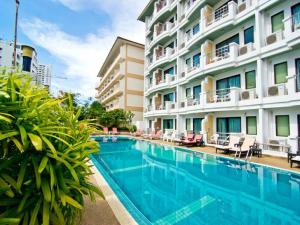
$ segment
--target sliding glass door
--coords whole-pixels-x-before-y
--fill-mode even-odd
[[[201,132],[202,128],[202,118],[194,118],[193,121],[193,130],[194,134],[199,134]]]
[[[223,140],[224,139],[231,133],[241,133],[241,118],[239,117],[231,117],[227,118],[217,118],[217,132],[220,136]]]
[[[240,88],[241,86],[240,75],[236,75],[234,76],[225,78],[217,81],[216,86],[217,89],[216,92],[217,95],[222,96],[226,95],[230,92],[230,88],[232,87],[236,87]]]

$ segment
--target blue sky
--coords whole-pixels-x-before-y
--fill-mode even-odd
[[[53,74],[56,76],[63,76],[68,78],[67,80],[53,79],[53,91],[61,90],[78,92],[87,97],[95,94],[94,89],[99,81],[96,76],[99,69],[116,37],[120,36],[144,43],[144,24],[136,20],[138,15],[149,0],[39,0],[20,0],[19,27],[18,42],[34,45],[37,50],[40,63],[53,64]],[[15,0],[0,0],[0,38],[7,40],[13,40]]]

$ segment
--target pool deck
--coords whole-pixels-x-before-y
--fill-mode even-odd
[[[257,156],[253,156],[250,161],[251,162],[274,167],[281,169],[287,170],[300,173],[300,166],[295,163],[293,164],[293,168],[290,168],[290,164],[287,162],[287,158],[270,156],[271,155],[262,155],[262,157],[258,158]],[[221,153],[223,152],[219,150],[217,154],[216,151],[214,147],[207,147],[209,146],[201,147],[190,147],[178,146],[177,144],[160,140],[153,140],[145,139],[138,137],[133,137],[140,140],[151,141],[149,142],[160,144],[172,146],[177,147],[182,147],[186,149],[186,148],[194,151],[215,155],[226,157],[234,158],[234,154],[227,154]],[[244,159],[243,157],[242,160]]]

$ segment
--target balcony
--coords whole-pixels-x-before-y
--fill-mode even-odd
[[[99,96],[103,95],[106,92],[111,88],[120,80],[124,77],[124,74],[120,74],[120,71],[118,70],[116,71],[115,71],[114,75],[111,75],[104,84],[100,87],[98,89],[99,93],[98,91]]]
[[[208,5],[203,8],[201,12],[201,18],[203,18],[203,32],[211,32],[217,30],[219,30],[229,25],[232,25],[236,23],[246,19],[251,16],[254,15],[254,9],[256,5],[256,1],[252,0],[247,0],[243,1],[239,1],[239,5],[233,1],[231,1],[227,4],[215,10],[210,6]]]
[[[192,13],[196,10],[197,10],[198,6],[200,6],[203,2],[203,0],[199,0],[193,1],[195,0],[189,1],[190,0],[186,1],[184,5],[181,7],[183,7],[179,22],[183,25],[187,22],[188,22],[188,19]]]
[[[288,45],[293,46],[300,43],[300,12],[299,12],[283,20],[285,29],[284,31],[284,35],[288,44]]]
[[[152,16],[147,18],[146,19],[146,31],[150,30],[152,26],[157,20],[158,18],[168,11],[174,10],[173,9],[176,5],[176,1],[174,0],[158,0],[154,5],[154,11]]]
[[[149,60],[148,70],[150,71],[154,69],[156,67],[162,64],[170,62],[174,59],[175,59],[176,54],[176,48],[172,48],[168,47],[165,49],[164,50],[162,46],[158,46],[158,47],[154,49],[153,60]]]
[[[200,96],[196,96],[188,97],[184,99],[180,102],[180,107],[181,109],[190,110],[198,108],[200,106],[202,106],[203,109],[203,104],[201,100],[202,100],[201,95]]]
[[[154,32],[152,42],[151,40],[148,44],[148,49],[150,49],[156,44],[164,39],[165,39],[173,35],[176,31],[175,26],[176,28],[177,22],[176,20],[175,22],[171,23],[172,22],[167,22],[163,24],[161,23],[157,23],[159,24],[154,25]]]
[[[193,67],[187,66],[185,66],[184,70],[181,74],[181,78],[183,78],[187,79],[191,78],[195,75],[199,75],[199,72],[203,71],[202,70],[201,63],[200,63],[196,65],[191,66]]]
[[[123,93],[120,88],[120,85],[117,85],[115,86],[109,91],[104,95],[101,101],[102,104],[107,104],[109,102],[122,95]]]
[[[170,87],[171,87],[176,84],[177,79],[177,75],[169,74],[165,74],[165,76],[162,75],[162,70],[160,74],[156,74],[158,73],[156,72],[153,73],[158,75],[154,76],[153,77],[152,83],[150,83],[146,84],[146,94],[148,94],[154,91],[159,91],[157,90],[164,89]]]
[[[222,89],[210,91],[203,93],[203,97],[206,101],[206,107],[212,109],[226,107],[230,107],[246,105],[252,105],[257,104],[258,97],[256,93],[256,89],[247,89],[247,90],[235,87],[231,87],[233,88],[226,89]]]
[[[163,104],[149,105],[144,109],[145,115],[146,116],[155,116],[166,115],[170,113],[175,111],[177,109],[176,102],[166,101]]]

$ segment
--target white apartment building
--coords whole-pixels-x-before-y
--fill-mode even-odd
[[[41,84],[49,88],[50,90],[51,85],[52,69],[51,65],[41,64],[39,64],[37,70],[37,83]]]
[[[107,110],[122,109],[133,112],[134,114],[133,122],[143,121],[144,77],[144,45],[133,41],[118,37],[112,47],[98,74],[100,79],[100,83],[96,89],[98,93],[96,97]]]
[[[292,152],[299,151],[300,121],[300,0],[184,0],[151,0],[141,14],[139,20],[145,22],[146,28],[145,63],[145,106],[144,115],[148,128],[157,130],[164,129],[176,129],[181,133],[187,129],[204,135],[207,144],[215,133],[224,138],[230,134],[253,135],[266,153],[277,155],[285,155],[289,145]]]
[[[37,54],[35,48],[31,46],[17,43],[16,48],[16,65],[19,69],[21,71],[30,73],[33,78],[34,82],[36,80],[36,76],[38,67],[38,63]],[[9,41],[0,40],[0,66],[2,67],[6,67],[11,68],[14,64],[14,42],[10,41]]]

